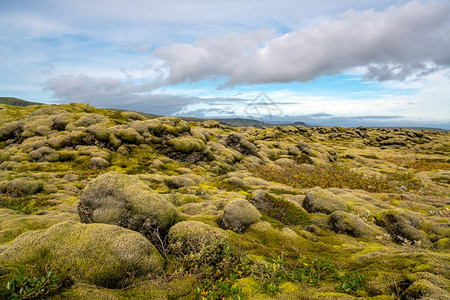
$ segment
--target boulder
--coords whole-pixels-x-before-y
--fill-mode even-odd
[[[21,178],[16,178],[10,181],[7,181],[1,184],[0,185],[0,191],[7,192],[12,192],[16,194],[28,195],[32,195],[43,191],[43,183],[32,179],[30,179],[23,177],[19,177]]]
[[[406,239],[412,242],[416,241],[416,242],[420,241],[423,245],[428,246],[430,245],[430,241],[423,231],[420,230],[422,226],[423,222],[421,217],[417,214],[412,212],[408,212],[404,210],[394,210],[386,210],[379,213],[375,215],[376,224],[380,226],[385,227],[395,241],[402,243],[406,241],[404,240]]]
[[[343,201],[337,196],[329,191],[323,189],[319,187],[316,187],[309,192],[306,196],[303,202],[303,206],[305,210],[311,213],[322,212],[320,213],[330,214],[335,211],[347,211],[347,206],[344,201]]]
[[[164,260],[154,246],[141,234],[116,226],[104,224],[83,224],[73,221],[59,223],[45,230],[28,231],[18,237],[0,253],[0,264],[5,266],[20,267],[26,265],[39,265],[46,266],[59,274],[65,274],[69,273],[73,280],[80,282],[113,288],[120,286],[120,282],[130,278],[150,275],[154,277],[159,276],[163,270]]]
[[[284,199],[283,198],[273,194],[271,194],[263,190],[257,190],[252,194],[250,202],[252,204],[260,211],[270,217],[278,220],[284,224],[289,225],[302,225],[309,224],[309,216],[307,212],[299,205],[295,202]]]
[[[243,135],[235,133],[231,133],[226,139],[225,141],[228,147],[230,147],[235,150],[245,155],[253,155],[259,157],[256,146],[252,143],[247,140]]]
[[[366,223],[359,217],[350,213],[345,212],[341,211],[334,211],[329,217],[328,222],[332,230],[338,233],[346,234],[355,237],[372,237],[380,235],[384,232]]]
[[[254,223],[258,222],[261,216],[260,212],[249,202],[243,199],[239,199],[230,202],[225,205],[223,217],[222,224],[225,229],[229,229],[239,233],[243,232],[247,227]]]
[[[179,214],[175,207],[169,202],[164,199],[136,177],[115,172],[111,172],[102,175],[94,180],[82,191],[78,208],[81,221],[85,223],[103,223],[117,225],[137,231],[142,233],[151,239],[158,238],[154,236],[155,233],[164,236],[172,225],[177,221]]]
[[[183,221],[172,226],[168,234],[169,240],[169,247],[173,252],[181,254],[181,253],[186,254],[192,251],[196,251],[200,249],[202,243],[207,243],[211,242],[215,239],[225,239],[226,235],[224,231],[219,228],[215,228],[211,226],[201,222],[195,221]]]

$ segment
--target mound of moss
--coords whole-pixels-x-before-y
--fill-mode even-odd
[[[85,223],[103,223],[116,225],[140,232],[149,237],[156,233],[164,236],[172,225],[175,224],[179,216],[178,212],[174,206],[151,189],[136,177],[115,172],[111,172],[102,175],[93,180],[83,191],[81,195],[78,210],[80,216],[80,220]]]
[[[163,269],[164,260],[154,246],[144,237],[140,234],[118,226],[103,224],[83,224],[72,221],[57,224],[45,230],[29,231],[21,235],[0,253],[0,264],[10,267],[28,265],[35,265],[48,266],[59,274],[66,274],[77,281],[112,288],[121,286],[127,278],[152,275],[156,277],[160,275]]]

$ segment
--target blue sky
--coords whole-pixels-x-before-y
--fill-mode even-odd
[[[301,121],[314,125],[363,126],[424,126],[450,128],[450,4],[447,0],[425,1],[344,0],[340,1],[311,0],[259,1],[142,1],[92,0],[66,1],[46,0],[34,1],[0,1],[0,68],[0,96],[8,96],[49,103],[84,102],[100,107],[121,108],[166,115],[209,117],[250,117],[266,121]],[[254,101],[262,93],[270,99],[263,104]],[[254,109],[265,104],[266,110]]]

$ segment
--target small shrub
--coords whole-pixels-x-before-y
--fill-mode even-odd
[[[23,270],[20,270],[19,274],[17,274],[14,278],[3,285],[0,290],[0,295],[5,297],[9,299],[42,299],[58,289],[62,286],[62,280],[51,271],[47,272],[41,276],[34,277],[25,275]]]
[[[326,277],[333,274],[337,271],[335,267],[331,263],[327,257],[323,258],[314,258],[312,261],[303,256],[297,259],[298,268],[297,266],[292,273],[293,278],[304,284],[310,284],[320,287],[320,281]]]
[[[350,273],[346,274],[341,272],[336,274],[336,278],[340,281],[340,283],[336,288],[337,291],[342,292],[349,294],[354,294],[363,287],[363,285],[366,280],[366,279],[364,275],[357,272],[353,273]]]

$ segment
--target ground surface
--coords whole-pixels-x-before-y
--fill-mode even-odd
[[[123,298],[176,299],[226,298],[235,299],[350,299],[360,297],[374,299],[449,299],[450,257],[450,136],[449,132],[426,130],[310,127],[236,128],[222,125],[215,121],[191,122],[166,117],[149,120],[139,113],[104,110],[81,104],[19,107],[0,104],[0,273],[3,286],[22,268],[26,277],[41,276],[52,269],[62,280],[50,296],[56,299],[119,299]]]

